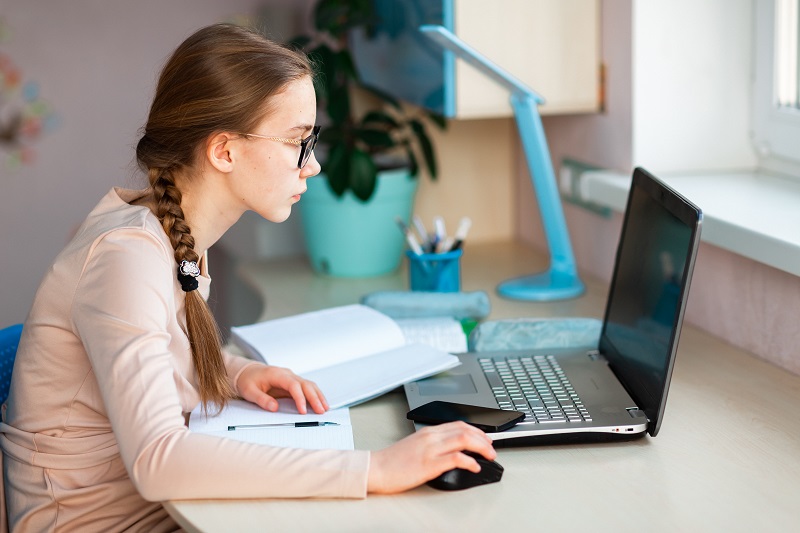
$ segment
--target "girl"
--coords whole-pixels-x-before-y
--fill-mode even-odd
[[[492,459],[496,455],[486,434],[460,423],[431,427],[378,452],[280,449],[192,433],[186,428],[186,414],[201,402],[211,412],[238,396],[269,410],[277,409],[276,397],[291,396],[300,412],[324,413],[327,401],[315,385],[290,372],[222,352],[216,324],[205,302],[209,287],[206,251],[249,209],[272,221],[283,222],[320,167],[313,154],[318,133],[312,71],[306,58],[238,26],[223,24],[201,29],[179,46],[162,70],[146,126],[137,146],[137,159],[149,178],[149,188],[139,191],[112,189],[93,210],[43,279],[26,322],[0,431],[9,522],[13,528],[28,531],[72,530],[89,531],[147,530],[164,532],[178,528],[158,502],[171,499],[295,497],[363,498],[367,493],[394,493],[412,488],[455,467],[478,471],[477,462],[460,451],[471,450]]]

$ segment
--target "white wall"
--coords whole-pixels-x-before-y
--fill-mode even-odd
[[[134,151],[138,130],[145,122],[158,71],[169,54],[188,34],[204,25],[255,13],[265,3],[278,28],[289,22],[286,8],[293,0],[187,0],[116,2],[97,0],[71,0],[67,2],[40,0],[0,0],[0,13],[8,34],[0,49],[21,69],[24,79],[39,82],[41,98],[49,103],[58,116],[61,125],[35,143],[36,162],[14,169],[6,164],[6,152],[0,144],[0,303],[0,327],[24,320],[42,275],[91,208],[113,186],[139,187],[144,185],[135,168]]]
[[[753,17],[752,0],[653,0],[633,2],[633,58],[633,165],[646,167],[656,173],[679,171],[705,171],[754,168],[758,162],[751,140],[751,76],[753,49]]]

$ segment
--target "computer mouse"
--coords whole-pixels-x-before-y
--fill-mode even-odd
[[[467,451],[462,452],[472,457],[478,462],[481,467],[481,471],[476,473],[463,469],[458,468],[447,471],[426,483],[431,487],[440,490],[461,490],[481,485],[500,481],[503,473],[504,469],[500,464],[495,461],[488,460],[481,455]]]

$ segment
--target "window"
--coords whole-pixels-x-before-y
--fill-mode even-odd
[[[800,15],[800,0],[756,0],[754,4],[755,12],[755,69],[753,130],[755,146],[763,167],[800,176],[800,41],[798,37],[798,23]]]
[[[776,103],[779,108],[787,111],[800,108],[800,96],[798,92],[798,0],[777,0],[776,4],[775,27],[775,61]]]

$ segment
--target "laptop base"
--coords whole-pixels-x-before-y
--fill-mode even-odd
[[[582,433],[568,433],[556,434],[536,435],[497,440],[493,441],[494,448],[511,448],[521,446],[556,445],[584,444],[616,442],[625,442],[640,439],[646,435],[646,432],[640,432],[632,434],[597,432],[586,432]]]

